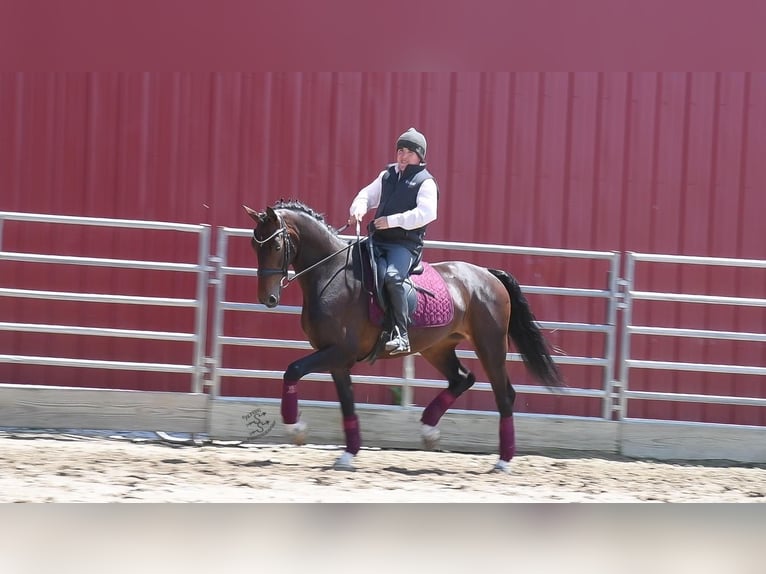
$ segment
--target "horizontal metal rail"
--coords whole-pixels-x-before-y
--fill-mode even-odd
[[[47,357],[23,355],[14,355],[0,354],[0,362],[5,363],[28,364],[46,366],[56,366],[121,370],[141,371],[186,373],[193,374],[196,369],[194,365],[187,365],[141,362],[112,361],[87,359],[79,359],[55,357]]]
[[[0,322],[0,331],[12,331],[72,335],[98,336],[140,339],[148,339],[182,341],[195,341],[195,335],[191,333],[170,332],[104,328],[61,325],[20,323]]]
[[[56,215],[0,211],[0,220],[10,220],[39,223],[51,223],[105,227],[128,228],[148,230],[160,230],[199,233],[205,226],[197,224],[185,224],[168,222],[104,218]]]
[[[629,359],[626,362],[629,367],[636,368],[685,371],[696,372],[708,372],[738,374],[766,375],[766,367],[712,364],[706,363],[697,363],[666,361],[643,360]]]
[[[249,311],[279,314],[300,315],[303,307],[297,306],[282,305],[273,308],[269,308],[261,304],[238,302],[224,301],[220,303],[221,309],[226,310]],[[605,333],[609,332],[611,328],[609,325],[546,321],[535,321],[540,328],[547,330],[556,330]]]
[[[572,258],[580,258],[604,260],[610,260],[620,253],[613,251],[602,251],[580,250],[549,248],[542,248],[493,244],[452,242],[437,240],[425,240],[424,244],[425,248],[434,248],[476,252],[546,256]],[[223,227],[219,227],[219,236],[224,235],[228,237],[252,237],[253,229]],[[358,239],[354,235],[338,235],[342,239],[350,241]]]
[[[301,312],[301,306],[289,306],[287,305],[269,308],[264,305],[240,302],[224,301],[220,303],[220,308],[223,310],[228,310],[249,311],[269,313],[280,314],[290,314],[299,315]]]
[[[283,371],[278,370],[225,368],[221,367],[220,376],[263,379],[270,380],[282,378]],[[398,387],[402,385],[402,379],[398,377],[377,376],[369,375],[355,375],[354,384],[384,385]],[[596,398],[604,398],[604,390],[571,388],[563,387],[553,393],[564,396]],[[413,379],[410,383],[412,387],[443,389],[445,385],[445,380],[423,379]],[[513,385],[517,392],[529,394],[551,394],[550,390],[543,386],[527,385]],[[325,382],[331,385],[334,384],[330,374],[312,373],[305,376],[301,380],[317,382]],[[475,391],[490,392],[492,388],[490,383],[478,381],[470,388]]]
[[[488,244],[453,242],[434,240],[425,240],[425,247],[463,251],[525,255],[571,258],[579,258],[601,260],[610,260],[615,256],[615,252],[546,248],[541,248],[492,244]]]
[[[219,268],[219,273],[227,275],[236,276],[248,276],[253,277],[257,276],[257,268],[246,268],[226,266]],[[294,275],[294,271],[289,271],[289,275]]]
[[[632,252],[628,255],[635,261],[662,263],[672,263],[711,266],[741,267],[754,268],[766,268],[766,260],[730,258],[695,256],[670,255],[662,254],[635,253]]]
[[[750,406],[766,406],[766,398],[725,396],[719,395],[704,395],[698,394],[676,393],[672,394],[659,392],[639,391],[624,391],[627,397],[632,399],[662,401],[682,402]]]
[[[644,300],[697,303],[703,303],[721,305],[751,306],[756,307],[766,307],[766,299],[758,298],[729,297],[723,296],[715,296],[691,294],[682,294],[640,291],[631,291],[630,294],[633,300]]]
[[[270,348],[311,350],[313,348],[308,341],[302,340],[293,340],[266,338],[238,337],[223,336],[220,339],[220,343],[225,345]],[[580,357],[562,356],[556,355],[555,361],[562,364],[594,365],[601,366],[608,364],[608,359],[604,358]],[[459,350],[455,352],[459,358],[478,359],[476,353],[471,350]],[[506,353],[506,360],[519,362],[523,360],[519,353]]]
[[[168,306],[175,307],[195,307],[199,302],[195,299],[183,299],[159,297],[124,295],[80,293],[56,291],[47,291],[18,289],[0,288],[0,296],[21,298],[87,302],[144,305]]]
[[[627,328],[630,333],[636,334],[663,336],[691,337],[695,338],[728,340],[732,340],[762,342],[766,342],[766,334],[743,332],[719,331],[711,330],[689,329],[659,327],[637,326],[628,326]]]
[[[198,272],[200,268],[198,264],[119,259],[49,255],[33,254],[14,252],[0,251],[0,259],[8,261],[39,263],[49,263],[98,267],[117,267],[125,269],[160,270],[187,272]]]

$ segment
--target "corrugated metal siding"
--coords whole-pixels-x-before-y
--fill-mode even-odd
[[[755,258],[766,259],[766,236],[763,229],[766,135],[766,74],[742,73],[296,73],[148,74],[131,73],[49,74],[0,74],[0,210],[7,210],[247,226],[240,204],[261,208],[281,197],[297,197],[323,213],[333,226],[343,224],[352,195],[392,159],[394,138],[412,124],[427,134],[429,167],[440,184],[440,218],[429,229],[429,238],[533,246]],[[665,284],[669,290],[763,297],[766,287],[766,273],[658,268],[650,270],[644,289]],[[523,284],[603,286],[606,280],[602,267],[531,258],[475,256],[476,262],[510,269]],[[764,351],[759,347],[722,341],[687,341],[675,343],[648,338],[635,344],[635,354],[685,360],[714,356],[716,361],[764,365]],[[743,313],[724,308],[706,311],[690,306],[636,311],[636,320],[764,332],[766,311]],[[640,388],[717,393],[723,388],[746,395],[765,396],[757,377],[721,377],[636,372],[630,382]],[[140,295],[146,286],[114,274],[63,275],[55,271],[5,270],[17,281],[41,285],[86,284],[97,292],[119,292],[126,287]],[[636,406],[631,416],[669,415],[705,420],[766,423],[755,409],[650,403]],[[0,365],[0,380],[90,384],[133,384],[113,373],[78,372],[66,375],[41,368]],[[540,320],[602,320],[600,304],[575,305],[560,298],[530,297]],[[13,352],[33,341],[52,354],[81,352],[85,343],[3,333],[0,343]],[[173,241],[161,243],[131,236],[130,256],[175,258],[189,246]],[[598,413],[592,401],[531,397],[525,408]],[[599,354],[602,338],[554,334],[552,341],[573,354]],[[55,312],[62,322],[77,310],[55,310],[51,303],[30,311],[7,299],[0,299],[3,318]],[[91,318],[103,323],[147,319],[171,322],[178,319],[142,311],[137,314],[103,310]],[[290,357],[244,349],[233,361],[283,368]],[[74,252],[93,248],[92,235],[74,231],[59,239],[54,249]],[[19,230],[11,238],[29,250],[51,244],[46,234]],[[227,394],[252,395],[270,383],[229,381]],[[298,336],[295,317],[269,325],[275,334]],[[255,286],[245,280],[233,286],[231,297],[252,301]],[[124,243],[119,234],[104,235],[95,245],[105,253]],[[374,373],[399,375],[399,362],[376,363]],[[570,368],[570,373],[596,387],[601,382],[584,368]],[[232,248],[234,260],[253,262],[246,242]],[[86,345],[105,358],[117,351],[107,342]],[[480,395],[467,401],[471,407],[493,408],[491,397]],[[465,258],[465,254],[434,252],[430,259]],[[155,388],[177,388],[163,377],[150,383]],[[321,398],[334,398],[327,384],[313,391]],[[251,336],[258,324],[235,326]],[[145,352],[135,342],[131,353]]]

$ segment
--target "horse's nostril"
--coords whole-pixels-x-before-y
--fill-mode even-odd
[[[271,308],[276,306],[278,304],[278,300],[276,296],[272,294],[273,295],[269,295],[269,296],[266,303],[267,307]]]

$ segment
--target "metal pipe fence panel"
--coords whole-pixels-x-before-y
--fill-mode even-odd
[[[129,371],[189,374],[190,378],[189,392],[202,393],[205,374],[205,350],[208,306],[207,293],[210,270],[208,256],[210,248],[210,227],[206,225],[191,225],[166,222],[97,218],[9,212],[0,212],[0,262],[38,265],[62,265],[86,268],[100,267],[116,270],[133,269],[174,274],[182,273],[196,276],[193,298],[187,298],[89,292],[86,285],[80,292],[0,286],[0,298],[19,300],[39,300],[55,302],[104,303],[122,306],[150,306],[154,308],[186,308],[192,316],[193,328],[186,331],[131,329],[44,322],[0,321],[0,332],[29,333],[75,337],[99,337],[106,338],[181,342],[191,346],[187,361],[181,364],[156,361],[127,360],[121,361],[81,357],[46,356],[42,354],[0,354],[0,363]],[[104,228],[119,231],[130,230],[190,234],[196,235],[195,262],[154,261],[125,258],[89,257],[4,250],[3,232],[7,222],[22,222],[26,227],[38,224],[77,226],[87,229]],[[10,282],[15,278],[7,274],[5,279]]]
[[[666,289],[650,290],[637,288],[638,283],[646,280],[657,264],[681,267],[706,267],[710,269],[766,270],[766,262],[762,260],[680,256],[629,252],[626,258],[625,294],[619,381],[619,420],[662,419],[656,416],[639,416],[631,410],[635,402],[652,401],[679,404],[757,406],[761,419],[752,421],[755,425],[766,425],[762,407],[766,407],[766,367],[762,364],[766,355],[766,334],[746,330],[732,330],[731,325],[741,324],[747,313],[751,316],[766,305],[766,299],[759,297],[736,297],[703,293],[676,293]],[[709,357],[714,348],[700,345],[719,345],[725,341],[736,341],[739,345],[752,344],[754,360],[761,364],[736,364],[736,351],[731,363],[722,364]],[[718,314],[715,321],[705,313],[696,315],[715,323],[728,322],[717,329],[708,328],[719,324],[711,324],[693,328],[681,323],[684,317],[679,310],[679,304],[703,305],[708,308],[724,306],[723,314]],[[651,388],[651,372],[692,373],[682,386],[661,389]],[[644,312],[642,324],[637,324],[636,311],[637,302],[648,302],[655,305],[662,303],[674,305],[652,315],[649,311]],[[639,357],[635,349],[637,342],[643,342],[648,338],[654,338],[662,347],[654,346],[650,357]],[[658,356],[662,348],[673,349],[674,356]],[[716,424],[716,420],[687,420],[691,423]],[[703,411],[694,411],[700,419],[711,418]],[[722,386],[731,389],[729,395],[719,391]],[[647,324],[654,317],[654,323],[662,321],[665,325]],[[685,341],[695,346],[680,346]],[[667,325],[675,320],[677,325]]]
[[[568,398],[581,397],[600,401],[599,418],[611,419],[614,399],[612,391],[615,364],[613,358],[617,337],[616,328],[617,320],[619,253],[591,251],[521,247],[436,241],[425,242],[425,258],[431,249],[575,259],[586,261],[603,261],[607,268],[605,286],[601,289],[543,285],[523,286],[524,293],[548,297],[587,298],[603,301],[605,308],[603,323],[593,323],[570,321],[537,321],[544,331],[564,331],[572,333],[596,333],[603,336],[604,342],[598,356],[581,356],[555,355],[554,359],[558,364],[596,367],[601,373],[597,388],[591,388],[582,381],[571,381],[563,396]],[[255,277],[258,270],[254,267],[236,266],[229,263],[230,238],[248,238],[253,230],[222,227],[218,231],[216,263],[217,268],[212,349],[213,371],[211,389],[214,396],[222,395],[222,379],[235,376],[248,378],[281,380],[282,372],[274,369],[230,368],[224,360],[226,349],[234,347],[253,347],[271,349],[312,349],[306,340],[237,335],[232,337],[227,329],[229,314],[245,312],[301,315],[300,305],[282,305],[271,310],[260,304],[230,300],[227,295],[227,280],[233,277]],[[387,385],[400,388],[400,399],[391,408],[412,407],[413,392],[417,389],[440,388],[446,386],[446,381],[429,378],[417,373],[415,357],[409,356],[401,359],[401,376],[383,377],[372,374],[354,374],[354,382],[366,385]],[[519,393],[530,395],[548,395],[552,393],[546,387],[523,383],[513,385]],[[479,381],[472,386],[472,391],[484,392],[492,390],[489,383]],[[478,360],[474,350],[457,350],[461,359]],[[332,383],[329,375],[316,374],[303,379]],[[506,360],[520,364],[521,356],[517,353],[509,352]],[[356,239],[350,236],[340,236],[347,240]]]

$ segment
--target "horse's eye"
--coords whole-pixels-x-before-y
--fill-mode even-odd
[[[274,242],[275,250],[278,251],[280,250],[282,245],[280,240],[275,240]]]

